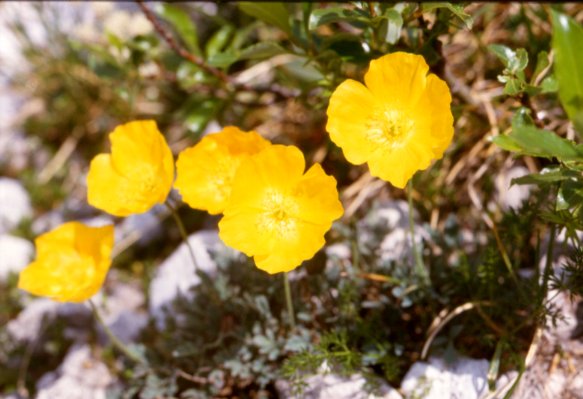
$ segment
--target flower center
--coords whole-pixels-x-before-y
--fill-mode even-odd
[[[392,148],[402,146],[414,128],[414,122],[410,119],[402,111],[388,108],[380,108],[373,111],[368,124],[369,134],[369,138],[373,141],[380,144],[389,146]]]
[[[262,209],[265,211],[260,214],[258,221],[260,229],[270,233],[275,234],[283,238],[288,237],[296,231],[297,221],[293,216],[295,210],[299,207],[290,195],[286,195],[275,189],[269,189],[266,193],[262,203]]]

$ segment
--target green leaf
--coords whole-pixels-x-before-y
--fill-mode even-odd
[[[270,58],[274,56],[287,53],[287,51],[276,42],[268,41],[266,42],[260,42],[252,45],[241,50],[239,57],[239,59],[265,59]]]
[[[313,10],[310,16],[308,26],[309,30],[314,30],[319,26],[339,21],[354,22],[361,22],[367,24],[371,23],[370,19],[362,16],[354,11],[341,7],[330,7],[328,8],[322,8]]]
[[[574,143],[558,136],[554,133],[531,126],[522,125],[522,126],[513,127],[511,134],[506,136],[497,136],[492,140],[502,148],[514,152],[518,152],[522,154],[547,158],[556,158],[562,161],[583,161],[583,153]]]
[[[289,14],[287,9],[283,3],[268,2],[262,3],[264,2],[240,2],[238,5],[241,11],[270,25],[276,26],[289,35],[291,35],[292,31],[289,19]]]
[[[491,51],[500,58],[510,73],[514,74],[525,69],[528,63],[528,55],[526,51],[522,48],[520,48],[515,51],[506,46],[498,44],[492,44],[487,47]]]
[[[562,183],[557,196],[556,211],[564,210],[572,208],[576,208],[580,207],[583,203],[583,187],[580,181],[571,179],[565,181]]]
[[[550,93],[557,92],[559,87],[558,83],[554,76],[550,75],[543,79],[543,80],[540,85],[541,89],[542,89],[542,93]]]
[[[389,9],[388,8],[382,17],[386,18],[387,28],[385,39],[389,44],[395,44],[399,39],[401,34],[401,30],[403,25],[403,19],[400,12],[399,12],[393,8]]]
[[[175,29],[190,51],[196,55],[201,56],[201,51],[199,45],[196,27],[188,14],[179,8],[173,5],[161,3],[154,8],[157,14],[170,23]]]
[[[422,4],[422,12],[428,12],[440,8],[446,8],[459,18],[461,19],[468,29],[471,29],[473,25],[473,20],[471,16],[464,11],[464,6],[462,5],[445,2],[428,2]]]
[[[548,58],[548,53],[545,51],[541,51],[537,56],[537,61],[535,69],[531,77],[530,83],[533,84],[537,78],[550,63],[549,59]]]
[[[555,53],[554,60],[554,65],[555,75],[558,82],[558,86],[559,97],[566,112],[572,122],[579,133],[583,134],[583,27],[569,16],[551,10],[551,15],[553,30],[552,47]]]
[[[205,47],[206,57],[210,58],[220,53],[225,47],[229,41],[232,37],[235,28],[231,25],[224,25],[214,33],[211,37],[207,42]]]
[[[567,169],[556,167],[550,168],[544,168],[540,173],[536,174],[531,174],[517,178],[512,180],[512,184],[525,185],[530,184],[534,184],[543,185],[555,183],[574,178],[578,177],[579,173]]]
[[[209,57],[207,61],[209,65],[214,67],[221,68],[227,68],[239,59],[239,52],[226,51],[226,52],[215,54],[213,56]]]
[[[553,22],[553,38],[552,43],[555,54],[555,75],[559,84],[559,98],[570,120],[572,121],[579,133],[583,134],[583,27],[570,17],[553,10],[551,10],[551,18]]]

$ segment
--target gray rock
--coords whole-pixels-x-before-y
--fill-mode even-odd
[[[163,234],[160,218],[160,214],[165,210],[165,206],[156,206],[146,213],[131,215],[123,219],[123,220],[116,228],[116,242],[126,239],[135,234],[139,237],[136,241],[137,245],[142,246],[146,245]]]
[[[484,359],[478,360],[462,357],[457,358],[454,363],[448,364],[444,359],[433,357],[427,362],[415,362],[405,376],[401,385],[401,392],[407,397],[430,399],[477,399],[488,392],[487,375],[490,362]]]
[[[25,239],[8,235],[0,235],[0,262],[0,281],[4,281],[10,273],[18,273],[28,265],[32,258],[34,250],[32,243]]]
[[[320,368],[319,373],[305,378],[305,386],[299,396],[292,392],[290,385],[287,381],[280,380],[276,382],[276,388],[282,398],[293,399],[299,398],[310,399],[403,399],[398,391],[386,384],[382,383],[373,390],[367,388],[366,380],[362,375],[357,373],[347,377],[340,376],[331,372],[328,366],[324,363]]]
[[[196,267],[192,261],[187,246],[183,243],[159,266],[150,285],[149,292],[150,303],[149,304],[150,314],[154,317],[159,328],[164,327],[164,308],[172,302],[178,295],[189,296],[189,290],[194,286],[200,283],[200,278],[196,273],[197,268],[210,275],[214,275],[217,267],[210,255],[208,250],[219,251],[224,251],[228,250],[219,238],[217,231],[206,230],[194,234],[189,237],[189,242],[192,248],[196,262]]]
[[[14,228],[24,219],[32,217],[32,210],[29,196],[26,190],[18,180],[7,178],[0,178],[0,234],[8,232]]]
[[[359,233],[359,240],[363,241],[372,240],[380,234],[385,234],[380,243],[378,254],[383,261],[394,261],[406,259],[412,262],[411,236],[409,226],[409,207],[406,201],[398,200],[396,201],[387,201],[380,203],[358,223]],[[422,250],[422,241],[429,238],[422,226],[415,224],[415,242],[419,250]]]
[[[37,399],[106,399],[106,388],[113,383],[114,379],[105,364],[94,358],[88,345],[75,345],[69,351],[63,362],[56,371],[45,374],[37,383]]]
[[[527,185],[511,185],[512,179],[518,178],[526,175],[530,173],[528,169],[522,166],[516,166],[511,168],[505,173],[499,173],[496,178],[495,183],[496,192],[495,197],[498,204],[502,209],[506,211],[510,209],[517,209],[521,206],[522,202],[528,198],[533,186]],[[495,207],[489,206],[489,208],[495,208]]]
[[[148,321],[148,317],[146,313],[140,310],[145,301],[144,295],[142,291],[132,286],[123,284],[114,285],[110,294],[104,301],[102,292],[97,295],[94,301],[104,321],[115,335],[124,343],[129,343],[135,340],[146,325]],[[102,341],[104,343],[107,339],[99,324],[98,327]]]

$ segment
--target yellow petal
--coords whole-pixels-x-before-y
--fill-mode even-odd
[[[258,268],[272,274],[283,272],[288,272],[301,265],[302,262],[312,258],[325,243],[324,236],[329,227],[324,227],[317,225],[313,225],[306,223],[297,223],[295,234],[291,235],[285,240],[278,240],[268,253],[258,253],[254,258],[256,264]]]
[[[144,189],[145,187],[134,181],[124,177],[118,174],[111,161],[111,156],[107,154],[99,154],[91,161],[89,172],[87,177],[88,195],[88,203],[97,208],[116,216],[126,216],[145,212],[158,202],[159,196],[151,197],[149,191]]]
[[[113,226],[91,227],[75,222],[70,222],[40,236],[35,240],[37,245],[37,258],[20,273],[18,287],[37,295],[46,296],[58,301],[75,302],[81,302],[94,295],[102,285],[111,263],[110,255],[113,245]]]
[[[335,144],[341,147],[346,158],[350,162],[357,165],[366,162],[375,147],[375,143],[369,139],[369,127],[370,113],[374,110],[377,105],[370,91],[362,84],[353,80],[346,80],[335,90],[330,99],[330,103],[327,111],[328,119],[326,129],[329,133],[332,140]]]
[[[365,82],[367,87],[378,100],[391,104],[395,104],[406,107],[412,104],[416,104],[423,93],[426,85],[426,75],[430,69],[422,56],[403,52],[395,52],[371,61],[369,69],[365,75]]]
[[[331,176],[326,175],[320,164],[314,164],[302,178],[296,187],[293,193],[294,198],[298,201],[299,206],[296,212],[292,216],[308,223],[319,224],[326,226],[325,231],[329,229],[332,222],[342,216],[343,212],[343,208],[341,202],[339,201],[335,178]]]
[[[230,197],[232,181],[241,161],[247,157],[260,151],[271,144],[255,132],[246,133],[234,127],[225,127],[221,132],[205,136],[198,144],[181,152],[177,162],[177,177],[175,186],[182,196],[184,201],[189,204],[192,208],[205,210],[212,214],[219,214],[223,211]]]
[[[112,143],[112,154],[99,154],[91,163],[88,178],[88,200],[91,205],[117,216],[126,216],[130,214],[145,212],[158,203],[164,202],[171,188],[174,178],[174,164],[172,154],[164,138],[158,130],[154,121],[135,121],[117,127],[110,135]]]
[[[451,96],[449,88],[446,83],[434,74],[430,74],[427,79],[427,84],[425,97],[428,101],[421,106],[429,110],[428,114],[431,115],[431,125],[430,129],[432,137],[434,157],[437,159],[441,158],[445,150],[451,142],[454,133],[454,129],[453,125],[454,121],[451,109]]]
[[[338,196],[335,179],[325,174],[320,165],[315,165],[304,175],[304,161],[302,153],[295,147],[274,145],[247,159],[240,166],[234,178],[232,193],[223,218],[219,223],[219,235],[226,244],[247,254],[254,257],[257,267],[270,273],[288,271],[300,265],[303,261],[312,257],[324,244],[324,235],[331,225],[333,220],[339,218],[343,211]]]

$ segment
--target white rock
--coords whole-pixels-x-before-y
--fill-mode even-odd
[[[14,228],[24,219],[32,217],[32,210],[29,195],[20,182],[14,179],[6,178],[0,178],[0,234],[8,232]]]
[[[156,206],[146,213],[131,215],[125,218],[116,228],[116,243],[125,239],[129,239],[129,237],[135,234],[139,237],[137,240],[137,245],[146,245],[161,235],[163,231],[161,224],[160,217],[161,212],[166,209],[162,206]]]
[[[72,320],[83,320],[83,315],[87,315],[90,311],[86,305],[75,303],[61,303],[45,298],[33,299],[25,308],[20,312],[16,318],[8,322],[6,328],[8,332],[15,340],[22,341],[31,341],[37,338],[43,324],[43,319],[49,322],[58,316],[65,317]]]
[[[446,363],[443,359],[434,357],[429,359],[429,363],[419,362],[414,363],[405,376],[401,385],[401,392],[407,397],[415,397],[427,399],[477,399],[488,392],[487,375],[489,364],[487,360],[478,360],[460,357],[451,364]]]
[[[380,245],[380,249],[379,254],[381,259],[385,261],[394,261],[401,260],[405,258],[412,262],[413,257],[411,245],[411,238],[409,224],[409,207],[406,201],[398,200],[400,201],[386,201],[378,205],[378,208],[370,212],[364,219],[359,222],[359,231],[362,233],[360,239],[369,239],[370,235],[379,234],[378,231],[385,231],[387,232]],[[422,241],[429,238],[422,226],[415,224],[415,240],[418,250],[422,250]]]
[[[135,340],[142,330],[147,325],[148,319],[148,315],[139,310],[145,301],[144,295],[142,291],[132,286],[123,284],[118,284],[113,287],[111,294],[107,296],[106,300],[102,302],[103,294],[99,293],[94,302],[98,308],[104,321],[116,336],[125,343],[129,343]],[[101,337],[106,340],[104,332]],[[100,324],[97,328],[101,329]]]
[[[106,388],[113,383],[113,378],[110,373],[105,364],[94,358],[88,345],[77,345],[72,347],[62,363],[57,370],[42,377],[37,384],[37,399],[106,399]]]
[[[386,384],[382,383],[373,391],[368,392],[365,379],[362,375],[357,373],[347,377],[340,376],[331,372],[325,363],[320,368],[319,373],[304,379],[305,386],[300,397],[291,393],[290,384],[286,381],[281,380],[276,382],[276,388],[279,392],[281,397],[289,399],[296,399],[296,398],[309,399],[403,399],[398,391]]]
[[[531,190],[533,186],[529,185],[511,185],[512,180],[526,175],[530,173],[528,169],[522,166],[514,166],[506,173],[498,174],[495,181],[496,193],[496,201],[503,210],[518,209],[524,200],[528,198]]]
[[[192,261],[186,244],[182,243],[158,268],[149,288],[150,307],[150,314],[154,317],[159,328],[164,327],[164,313],[163,308],[172,302],[178,295],[189,296],[190,288],[200,283],[200,278],[196,273],[196,268]],[[217,231],[208,230],[195,233],[189,237],[189,243],[192,248],[197,266],[202,271],[212,276],[216,271],[216,265],[209,255],[209,250],[222,251],[228,250],[220,240]]]
[[[0,281],[4,281],[10,273],[18,273],[29,264],[32,258],[34,250],[32,243],[25,239],[8,235],[0,235]]]

